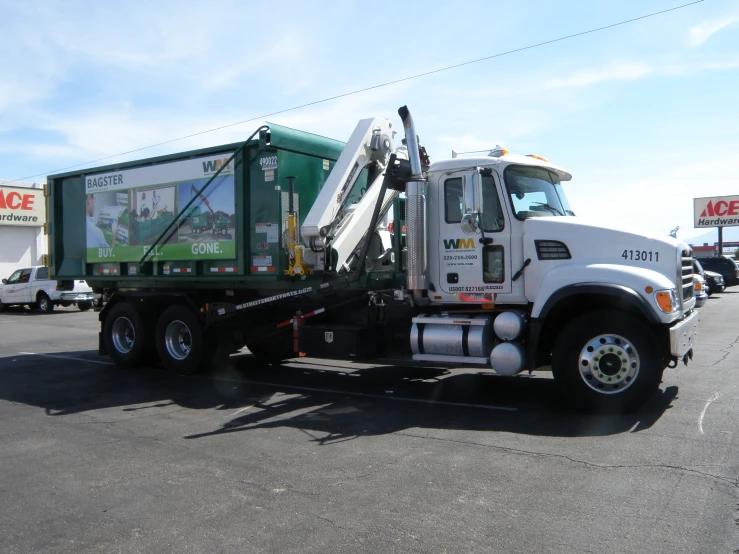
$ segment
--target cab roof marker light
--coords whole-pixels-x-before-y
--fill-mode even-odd
[[[488,156],[493,157],[500,157],[508,154],[509,150],[505,147],[500,145],[496,145],[494,149],[493,149],[489,152]]]
[[[549,163],[549,160],[543,157],[536,154],[528,154],[527,157],[529,157],[542,161]]]

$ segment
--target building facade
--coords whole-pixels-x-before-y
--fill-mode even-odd
[[[9,183],[0,179],[0,278],[8,278],[15,269],[43,264],[43,255],[48,253],[48,238],[44,233],[44,226],[46,219],[45,199],[43,193],[43,185],[39,183],[15,182]]]

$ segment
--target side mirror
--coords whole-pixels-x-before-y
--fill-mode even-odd
[[[482,199],[482,181],[479,172],[476,170],[473,174],[463,175],[463,210],[465,215],[470,214],[477,214],[483,212]]]
[[[7,279],[5,278],[2,279],[2,284],[7,284]]]

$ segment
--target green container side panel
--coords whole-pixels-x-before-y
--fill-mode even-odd
[[[343,148],[345,143],[308,133],[272,124],[246,145],[231,144],[93,168],[49,177],[50,203],[49,223],[52,267],[57,278],[78,278],[93,277],[105,281],[135,278],[137,282],[148,277],[154,285],[156,276],[167,275],[173,280],[179,278],[184,282],[197,277],[233,282],[234,277],[239,274],[274,280],[277,275],[282,279],[289,260],[281,241],[287,205],[287,175],[295,175],[295,197],[301,225]],[[154,256],[140,268],[133,267],[134,263],[122,259],[118,264],[103,263],[101,258],[89,258],[87,248],[85,201],[85,178],[92,175],[215,155],[236,151],[234,178],[234,214],[226,218],[220,213],[213,214],[199,201],[193,203],[175,226],[175,232],[185,221],[191,232],[207,234],[193,238],[199,248],[206,249],[214,232],[228,238],[216,252],[191,253],[192,243],[158,245],[165,246],[166,255]],[[176,211],[162,213],[156,219],[135,221],[126,210],[121,216],[136,244],[152,244],[185,207],[183,202]],[[183,267],[190,271],[174,272]],[[142,246],[132,247],[136,249],[146,251]]]

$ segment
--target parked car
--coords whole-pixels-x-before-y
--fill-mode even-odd
[[[694,296],[696,300],[695,308],[700,308],[707,302],[708,296],[706,289],[706,285],[705,281],[701,275],[694,273],[693,278],[694,292]]]
[[[714,293],[720,293],[725,291],[726,285],[723,277],[721,274],[711,271],[705,271],[704,276],[708,290],[708,295],[710,296]]]
[[[719,293],[724,291],[726,287],[724,279],[720,273],[704,270],[699,261],[694,259],[693,264],[694,268],[694,272],[702,276],[706,283],[707,293],[709,297],[714,293]]]
[[[739,267],[734,259],[729,258],[722,256],[714,256],[710,257],[700,257],[696,258],[700,263],[704,270],[708,270],[716,272],[722,275],[727,287],[739,285]]]
[[[97,296],[85,281],[74,281],[74,286],[72,290],[61,290],[57,285],[57,281],[49,278],[49,268],[44,266],[35,266],[17,270],[8,279],[2,279],[2,285],[0,285],[0,310],[12,305],[27,305],[32,309],[38,309],[46,313],[53,311],[55,305],[60,305],[65,307],[75,304],[82,311],[90,310]]]

